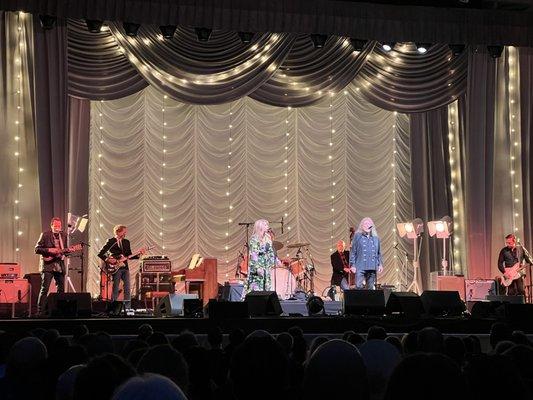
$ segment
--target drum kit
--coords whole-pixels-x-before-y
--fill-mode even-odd
[[[309,243],[294,243],[287,246],[288,249],[297,249],[294,257],[287,258],[282,261],[282,265],[274,268],[273,272],[272,281],[275,290],[282,299],[286,300],[299,299],[304,300],[308,295],[312,295],[314,291],[314,274],[315,270],[313,258],[309,250]],[[282,242],[274,241],[273,246],[277,251],[281,250],[284,246]]]

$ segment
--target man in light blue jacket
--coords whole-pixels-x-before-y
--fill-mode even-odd
[[[366,289],[375,289],[376,277],[376,273],[382,273],[383,269],[382,262],[382,258],[380,246],[380,239],[378,235],[373,222],[371,218],[365,216],[362,220],[357,231],[352,240],[349,265],[351,270],[356,276],[356,286],[359,290],[363,288],[363,283],[366,282]]]

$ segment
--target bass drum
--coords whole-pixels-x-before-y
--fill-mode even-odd
[[[291,273],[289,269],[285,267],[277,267],[272,269],[272,274],[271,278],[272,286],[273,290],[275,290],[279,298],[283,300],[290,298],[293,294],[296,288],[296,279]]]

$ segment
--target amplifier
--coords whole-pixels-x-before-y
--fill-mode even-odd
[[[485,300],[487,296],[493,295],[497,294],[496,289],[496,285],[495,280],[485,279],[465,279],[465,287],[466,301]]]
[[[171,271],[171,261],[169,260],[159,259],[161,260],[143,260],[142,264],[141,265],[141,272],[165,272],[170,273]]]
[[[19,264],[17,263],[0,263],[0,279],[16,279],[20,277],[21,275],[21,269]]]
[[[29,282],[25,279],[0,279],[0,303],[28,303],[30,300],[30,287]]]

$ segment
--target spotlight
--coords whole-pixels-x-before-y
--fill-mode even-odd
[[[383,51],[384,49],[387,53],[388,52],[395,48],[394,47],[396,43],[394,42],[383,42],[382,45]]]
[[[41,26],[43,30],[50,30],[54,28],[56,24],[57,19],[55,16],[45,15],[39,15],[40,23]]]
[[[463,44],[450,44],[449,47],[453,55],[453,56],[457,56],[461,54],[464,50],[465,49],[465,45]]]
[[[207,42],[209,39],[212,32],[212,29],[208,28],[198,27],[196,27],[195,30],[197,37],[198,41],[203,42]]]
[[[423,221],[419,218],[415,218],[414,220],[407,222],[401,223],[397,223],[397,228],[399,236],[402,237],[406,236],[412,239],[417,238],[424,230],[424,226]]]
[[[103,21],[97,20],[86,19],[86,24],[89,32],[93,33],[97,33],[101,32],[102,24],[103,26]]]
[[[421,54],[422,54],[426,53],[429,49],[431,45],[430,43],[416,43],[417,51]]]
[[[502,53],[503,49],[503,46],[499,45],[491,45],[487,46],[488,51],[491,57],[495,59],[500,57]]]
[[[453,225],[452,220],[449,216],[445,216],[439,220],[431,221],[427,222],[428,231],[430,236],[436,236],[443,239],[449,238],[453,231]]]
[[[310,37],[315,49],[323,48],[327,39],[327,35],[319,34],[311,34]]]
[[[127,36],[133,37],[137,36],[138,31],[140,27],[140,24],[128,22],[124,22],[123,25],[123,27]]]
[[[173,37],[177,28],[177,26],[175,25],[167,25],[163,26],[159,26],[159,28],[163,37],[163,38],[171,40]]]
[[[350,42],[354,50],[359,52],[363,50],[365,46],[368,41],[363,39],[351,38],[350,37]]]
[[[306,306],[308,313],[309,316],[318,315],[325,315],[324,302],[321,297],[315,296],[310,296],[306,303]]]
[[[238,32],[238,35],[241,40],[242,43],[244,44],[248,44],[251,42],[254,35],[254,33],[252,32]]]

